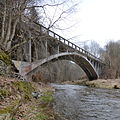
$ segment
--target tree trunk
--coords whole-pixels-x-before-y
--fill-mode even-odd
[[[3,42],[5,35],[5,25],[6,13],[6,4],[5,4],[3,16],[2,25],[1,38],[1,44]]]
[[[17,24],[19,20],[19,18],[16,18],[15,22],[14,22],[13,26],[12,30],[13,28],[11,35],[10,40],[11,42],[14,37]]]
[[[6,47],[8,46],[6,46],[9,39],[10,39],[11,27],[12,17],[11,12],[9,16],[8,28],[6,38],[4,44]]]

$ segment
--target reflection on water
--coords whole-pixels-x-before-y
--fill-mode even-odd
[[[73,85],[58,85],[54,84],[53,86],[54,86],[56,90],[55,94],[54,98],[55,97],[54,109],[58,112],[65,116],[68,120],[120,120],[120,90],[101,89],[91,88],[83,86]]]

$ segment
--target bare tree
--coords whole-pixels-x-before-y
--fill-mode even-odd
[[[53,1],[51,0],[47,1],[43,1],[35,0],[37,1],[31,0],[2,0],[1,2],[0,0],[0,5],[1,13],[0,11],[1,17],[0,15],[1,27],[0,44],[3,49],[7,51],[8,51],[11,49],[11,45],[14,40],[15,40],[15,36],[17,39],[17,32],[16,34],[17,26],[20,31],[18,34],[19,39],[26,39],[24,34],[25,32],[30,33],[29,27],[25,24],[27,24],[34,21],[35,22],[46,24],[46,22],[48,23],[47,26],[49,29],[53,27],[58,21],[62,20],[69,14],[71,14],[75,6],[76,5],[74,5],[67,7],[64,8],[66,1]],[[57,9],[55,10],[54,11],[54,15],[49,15],[49,11],[53,9]],[[56,10],[59,8],[59,11],[58,10],[56,14]],[[58,6],[62,6],[62,7],[58,8],[60,7]],[[20,28],[18,27],[23,26]],[[21,28],[23,27],[24,29]]]
[[[17,1],[13,0],[5,0],[0,3],[1,5],[1,9],[3,10],[1,14],[2,14],[1,21],[2,19],[1,29],[2,27],[1,32],[1,38],[0,43],[3,48],[7,50],[9,50],[11,48],[11,44],[13,40],[16,30],[16,27],[22,16],[24,12],[26,5],[27,7],[28,0],[19,0],[21,1],[15,0]]]
[[[100,46],[97,42],[92,40],[89,46],[89,51],[94,55],[97,57],[100,57],[100,51],[101,47]]]
[[[105,52],[103,52],[104,59],[106,63],[109,67],[108,69],[110,69],[111,73],[110,71],[110,76],[107,77],[118,78],[120,77],[120,63],[119,65],[120,57],[120,43],[118,42],[114,42],[110,41],[106,46],[105,48],[106,48]],[[109,70],[105,73],[107,74],[109,71]]]

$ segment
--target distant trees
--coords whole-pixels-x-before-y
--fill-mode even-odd
[[[110,72],[108,77],[117,78],[119,78],[120,76],[120,42],[116,42],[110,41],[105,47],[105,51],[103,53],[104,58],[105,62],[109,67],[108,69],[107,67],[108,71],[109,72]]]
[[[92,54],[99,58],[101,57],[101,53],[103,50],[97,42],[93,40],[88,40],[84,42],[83,43],[83,48],[88,51]]]
[[[89,50],[91,53],[97,57],[100,57],[100,49],[102,49],[99,44],[95,41],[92,40],[89,46]]]
[[[103,71],[103,77],[108,78],[119,78],[120,76],[120,40],[116,41],[118,42],[111,41],[104,47],[106,48],[101,48],[99,44],[95,41],[92,41],[88,44],[84,44],[83,48],[91,53],[97,57],[101,59],[105,62],[106,66],[105,71]]]

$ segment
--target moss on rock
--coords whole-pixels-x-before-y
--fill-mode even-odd
[[[28,100],[32,97],[32,94],[31,94],[35,89],[30,82],[21,81],[17,81],[13,83],[13,84],[17,90],[18,91],[22,94],[23,94],[23,97]]]
[[[41,113],[37,113],[37,116],[36,114],[35,120],[48,120],[49,117],[46,115],[40,112]]]
[[[49,104],[47,103],[53,102],[54,98],[53,97],[53,92],[49,91],[47,91],[42,97],[41,95],[41,99],[43,102]]]
[[[0,60],[4,61],[7,65],[11,65],[12,63],[11,58],[10,60],[9,54],[8,56],[5,52],[1,51],[0,52]]]
[[[9,74],[11,71],[12,65],[12,61],[9,56],[10,55],[6,55],[8,54],[2,51],[0,51],[0,75],[2,75]]]

